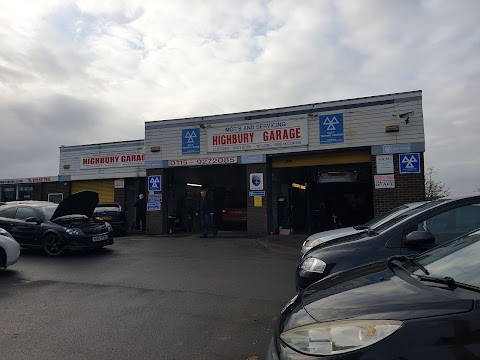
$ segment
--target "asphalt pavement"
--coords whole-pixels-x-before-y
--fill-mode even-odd
[[[47,257],[38,252],[23,252],[18,263],[0,272],[0,356],[1,360],[110,359],[234,359],[252,360],[263,359],[278,315],[285,303],[295,295],[294,276],[299,259],[301,237],[272,237],[259,239],[231,236],[204,239],[197,236],[150,236],[135,235],[116,239],[114,245],[91,253],[66,254],[58,258]]]

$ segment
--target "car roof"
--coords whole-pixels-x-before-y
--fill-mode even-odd
[[[16,201],[12,202],[9,202],[5,204],[0,207],[2,210],[8,208],[14,207],[20,205],[27,205],[31,207],[40,207],[58,205],[58,204],[52,202],[44,201],[34,201],[30,202],[24,201]]]

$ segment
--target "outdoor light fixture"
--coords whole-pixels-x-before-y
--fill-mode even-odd
[[[202,187],[202,185],[200,184],[190,183],[185,184],[188,186],[195,187]]]

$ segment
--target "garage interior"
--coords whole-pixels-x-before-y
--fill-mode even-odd
[[[200,196],[200,190],[205,189],[214,206],[214,221],[216,229],[222,231],[246,231],[247,227],[247,181],[245,165],[215,165],[211,166],[184,167],[169,168],[168,173],[169,180],[168,199],[167,203],[168,208],[169,232],[200,232],[199,220],[195,217]]]
[[[370,162],[348,164],[274,168],[272,172],[272,190],[273,200],[272,207],[273,229],[290,228],[296,233],[311,233],[333,229],[341,227],[359,225],[373,218],[372,169]]]

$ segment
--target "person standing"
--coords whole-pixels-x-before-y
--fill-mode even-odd
[[[202,231],[202,238],[206,238],[208,235],[209,229],[211,229],[213,234],[215,234],[215,230],[213,228],[213,221],[214,211],[212,202],[206,195],[206,190],[201,190],[199,202],[196,214],[196,216],[200,216],[200,219]]]
[[[146,203],[143,194],[139,194],[139,199],[135,202],[136,214],[136,229],[138,230],[142,229],[142,232],[145,232],[146,228]]]

